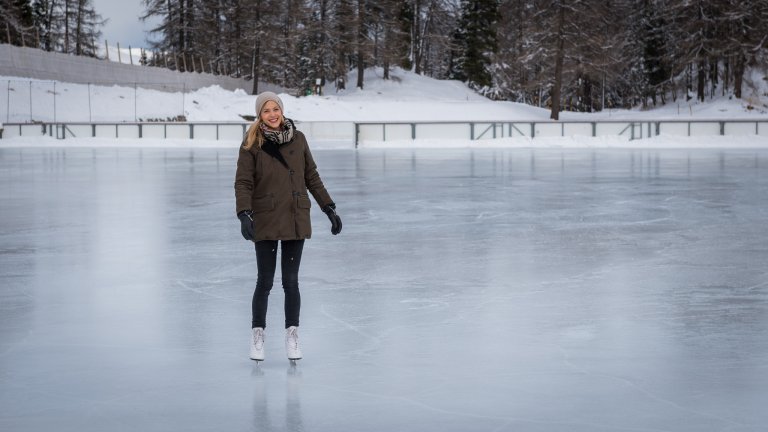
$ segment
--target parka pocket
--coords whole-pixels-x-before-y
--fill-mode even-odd
[[[274,198],[270,195],[258,197],[253,200],[253,212],[256,213],[266,212],[274,210],[275,206]]]
[[[311,207],[311,202],[308,196],[306,195],[298,195],[297,207],[303,209],[310,209]]]

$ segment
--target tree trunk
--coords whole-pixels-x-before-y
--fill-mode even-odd
[[[385,45],[382,50],[383,53],[382,58],[383,75],[383,79],[388,80],[390,79],[390,73],[389,75],[390,65],[390,59],[391,49]],[[389,29],[389,25],[388,23],[384,25],[388,28],[386,29],[384,38],[385,40],[385,44],[391,44],[392,37],[392,33]]]
[[[741,99],[742,97],[742,89],[743,77],[745,66],[745,58],[743,54],[739,53],[736,59],[736,63],[734,67],[734,97]]]
[[[65,0],[64,3],[65,8],[64,19],[65,32],[64,33],[64,52],[69,54],[69,1]]]
[[[557,26],[557,41],[554,83],[551,94],[551,113],[550,118],[554,120],[559,120],[560,103],[564,56],[564,29],[565,9],[561,4],[558,11]]]
[[[259,69],[258,65],[260,52],[260,44],[258,38],[254,43],[254,48],[252,53],[252,57],[251,76],[253,81],[252,90],[252,95],[257,95],[259,90],[258,88],[259,76]]]
[[[186,16],[184,8],[184,0],[179,0],[179,21],[177,29],[177,35],[178,39],[177,42],[178,46],[177,51],[183,54],[185,47],[185,39],[184,34],[185,20]]]
[[[53,51],[54,47],[52,46],[54,45],[51,36],[52,27],[53,23],[53,14],[56,3],[56,0],[51,0],[50,6],[46,12],[45,25],[45,36],[44,49],[47,51]]]
[[[358,17],[357,45],[357,69],[358,73],[357,80],[357,88],[363,89],[364,85],[364,72],[365,68],[364,57],[364,48],[365,26],[365,0],[358,0]]]
[[[706,73],[706,63],[704,60],[700,60],[698,65],[697,78],[697,97],[702,103],[705,99],[706,93],[705,95]]]
[[[414,7],[413,11],[414,15],[412,27],[411,44],[411,57],[414,73],[419,74],[421,73],[421,68],[420,47],[421,43],[420,32],[420,9],[419,0],[414,0]]]
[[[78,0],[78,8],[76,12],[76,19],[75,42],[75,55],[82,55],[82,48],[81,44],[82,34],[82,10],[84,6],[84,0]]]

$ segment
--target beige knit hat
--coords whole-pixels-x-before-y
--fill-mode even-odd
[[[255,105],[256,111],[256,115],[259,116],[265,104],[269,101],[273,101],[279,105],[281,111],[284,111],[283,103],[282,102],[278,95],[272,92],[267,91],[260,93],[257,97]]]

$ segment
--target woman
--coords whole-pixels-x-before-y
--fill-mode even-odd
[[[335,235],[341,231],[342,223],[335,211],[335,205],[323,184],[304,135],[294,127],[294,123],[283,116],[283,103],[275,93],[264,92],[257,96],[256,105],[257,118],[250,127],[240,147],[235,180],[236,211],[241,224],[241,233],[245,239],[255,242],[257,269],[257,281],[252,303],[252,331],[250,349],[250,359],[264,361],[264,333],[268,299],[275,273],[278,242],[281,249],[281,270],[285,301],[286,350],[289,360],[296,360],[302,357],[298,342],[300,303],[298,275],[304,240],[311,237],[310,207],[309,192],[331,221],[331,232]]]

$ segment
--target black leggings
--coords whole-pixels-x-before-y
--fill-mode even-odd
[[[278,240],[264,240],[255,242],[258,277],[252,303],[252,327],[266,328],[266,317],[268,302],[268,297],[272,287],[276,268],[276,261],[278,245]],[[281,257],[281,268],[282,284],[285,294],[285,328],[292,326],[299,326],[299,318],[301,302],[298,281],[298,275],[303,248],[304,240],[280,240],[282,250]]]

